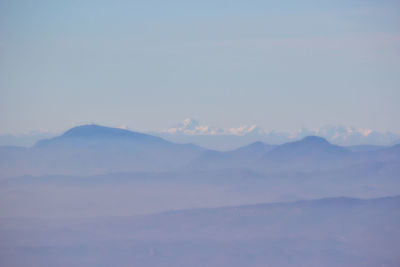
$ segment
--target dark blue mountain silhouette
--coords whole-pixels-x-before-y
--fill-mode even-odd
[[[225,152],[206,150],[192,144],[178,144],[170,142],[159,137],[127,130],[96,125],[83,125],[71,129],[57,137],[39,141],[33,148],[24,149],[13,147],[6,147],[0,148],[0,175],[24,175],[61,174],[86,175],[116,172],[149,171],[175,171],[181,168],[199,170],[222,169],[247,169],[252,171],[274,173],[285,171],[312,171],[326,169],[342,168],[365,162],[387,161],[396,162],[400,161],[400,145],[374,150],[354,152],[342,147],[331,144],[321,137],[309,136],[299,141],[278,145],[268,145],[259,141],[232,151]]]
[[[280,158],[285,159],[301,157],[309,157],[332,156],[342,156],[346,155],[350,153],[350,151],[342,147],[331,144],[325,139],[320,137],[314,136],[308,136],[299,141],[287,143],[279,146],[269,152],[265,156],[269,158],[273,158],[278,159]]]
[[[163,139],[150,135],[117,128],[114,128],[96,125],[84,125],[75,127],[67,131],[60,136],[53,138],[49,139],[41,140],[35,144],[35,147],[40,147],[58,144],[62,144],[64,142],[70,144],[70,142],[78,142],[82,144],[86,142],[91,142],[95,141],[99,142],[110,141],[121,141],[153,143],[162,144],[173,144]]]
[[[346,165],[352,164],[356,159],[355,155],[350,151],[343,147],[337,146],[330,143],[325,139],[317,136],[308,136],[301,140],[280,145],[265,154],[259,162],[257,168],[266,169],[274,171],[281,171],[283,170],[288,171],[292,170],[309,171],[313,171],[317,169],[340,167]]]
[[[55,173],[62,174],[95,174],[119,171],[155,171],[175,169],[186,164],[202,153],[203,149],[192,144],[175,144],[158,137],[126,130],[95,125],[85,125],[70,129],[60,136],[53,138],[39,141],[33,147],[17,153],[6,152],[4,158],[11,158],[7,155],[14,154],[13,161],[3,165],[3,172],[10,175]]]

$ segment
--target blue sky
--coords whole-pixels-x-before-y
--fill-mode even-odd
[[[257,124],[267,129],[289,130],[301,127],[318,127],[325,124],[340,124],[383,131],[400,132],[400,11],[400,1],[339,0],[291,1],[124,1],[120,0],[108,1],[81,0],[77,1],[44,1],[0,0],[0,133],[21,133],[34,130],[59,131],[77,125],[91,122],[113,126],[125,125],[135,129],[155,130],[169,127],[187,117],[194,117],[213,125],[226,128],[246,124]]]

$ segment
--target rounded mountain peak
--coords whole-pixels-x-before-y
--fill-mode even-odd
[[[303,138],[300,142],[308,143],[323,144],[329,144],[329,142],[325,139],[321,137],[317,136],[307,136]]]
[[[84,125],[75,127],[65,132],[62,136],[65,137],[78,137],[82,138],[89,137],[89,138],[94,137],[110,137],[114,136],[118,137],[130,135],[135,134],[132,132],[127,130],[116,128],[107,127],[94,124],[89,124],[91,125]]]
[[[38,141],[35,146],[40,147],[56,144],[58,145],[63,144],[71,145],[70,141],[71,142],[81,145],[87,142],[96,142],[100,141],[100,143],[107,140],[112,142],[116,141],[118,142],[122,140],[126,141],[127,140],[137,142],[143,142],[164,143],[168,143],[167,141],[159,137],[118,128],[114,128],[92,124],[90,125],[84,125],[75,127],[70,129],[60,136],[49,139],[46,139]]]

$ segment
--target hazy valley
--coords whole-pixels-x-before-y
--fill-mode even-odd
[[[283,266],[374,266],[379,265],[396,266],[399,260],[394,248],[399,245],[400,215],[398,211],[400,188],[400,145],[386,147],[368,146],[341,147],[331,144],[323,138],[312,136],[280,145],[272,145],[256,142],[235,150],[222,152],[203,148],[192,144],[176,144],[151,135],[95,125],[87,125],[74,128],[57,137],[40,141],[30,148],[0,147],[0,233],[1,237],[0,254],[6,266],[106,266],[117,257],[118,266],[129,266],[131,261],[143,266],[222,266],[263,266],[267,264]]]

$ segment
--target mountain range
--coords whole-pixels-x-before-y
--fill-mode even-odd
[[[226,151],[241,147],[257,141],[261,141],[268,144],[281,144],[302,139],[307,136],[317,136],[325,138],[331,143],[343,146],[363,146],[367,145],[382,146],[388,146],[400,143],[400,134],[389,132],[381,132],[370,129],[361,129],[353,127],[337,126],[327,125],[320,128],[312,128],[314,129],[303,128],[293,131],[284,132],[286,131],[267,130],[254,124],[226,129],[215,127],[200,123],[196,120],[188,118],[181,123],[169,128],[158,131],[150,131],[144,132],[152,135],[157,136],[176,143],[192,143],[205,148]],[[33,132],[28,134],[16,135],[6,134],[0,135],[0,146],[23,146],[28,147],[33,145],[40,140],[57,136],[55,133],[49,133]],[[129,129],[126,126],[122,129]]]
[[[164,130],[160,132],[152,132],[152,134],[177,142],[191,142],[209,148],[220,150],[228,150],[257,141],[262,141],[269,144],[280,144],[301,139],[307,136],[317,136],[325,138],[330,142],[341,146],[370,145],[391,145],[400,143],[400,135],[389,132],[384,133],[370,129],[359,129],[352,127],[326,125],[320,128],[312,129],[303,128],[295,131],[288,132],[269,130],[264,129],[256,125],[246,125],[236,128],[224,129],[203,124],[193,119],[188,118],[181,123],[173,127]]]
[[[71,129],[59,136],[38,141],[35,145],[29,148],[17,147],[0,147],[0,176],[56,174],[81,175],[90,175],[117,172],[160,171],[230,169],[246,169],[266,173],[286,171],[310,171],[348,167],[353,165],[381,161],[400,161],[400,145],[389,147],[366,146],[362,147],[343,147],[331,144],[326,139],[315,136],[309,136],[297,141],[290,142],[279,145],[270,145],[259,141],[237,149],[224,152],[206,149],[192,144],[180,144],[171,142],[159,137],[127,130],[96,125],[83,125]]]
[[[180,144],[150,134],[96,125],[81,125],[73,128],[58,136],[38,141],[32,147],[0,146],[0,266],[27,266],[159,266],[397,266],[400,261],[396,248],[400,245],[398,227],[400,223],[399,205],[400,185],[400,145],[384,146],[374,145],[338,146],[321,137],[312,135],[280,144],[270,144],[258,141],[227,151],[212,150],[192,144]]]
[[[126,130],[95,125],[86,125],[73,128],[61,135],[53,138],[38,141],[34,146],[27,148],[6,146],[0,148],[0,166],[1,174],[15,175],[22,174],[44,174],[48,173],[69,174],[96,174],[104,172],[158,170],[173,169],[181,166],[193,159],[202,152],[202,148],[189,144],[176,144],[154,136]]]

